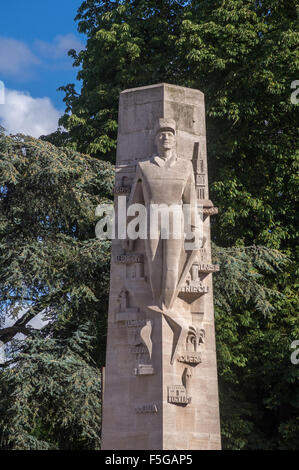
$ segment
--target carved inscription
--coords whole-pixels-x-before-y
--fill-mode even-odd
[[[116,260],[117,263],[127,264],[138,263],[142,263],[143,261],[143,254],[133,253],[131,254],[125,254],[117,255]]]
[[[200,281],[196,282],[198,283],[190,284],[186,284],[181,288],[180,292],[187,293],[201,293],[203,294],[208,292],[209,290],[208,286],[202,285],[204,284]]]
[[[209,287],[205,285],[204,284],[200,279],[194,280],[192,280],[192,276],[188,275],[185,283],[181,288],[179,294],[180,297],[186,301],[186,302],[191,303],[199,297],[209,292]],[[197,272],[198,274],[198,270],[197,268]]]
[[[158,413],[158,408],[156,404],[143,404],[135,407],[136,414],[137,413]]]
[[[220,266],[216,264],[199,264],[198,267],[198,271],[200,272],[204,272],[208,273],[217,272],[220,270]]]
[[[204,207],[201,209],[199,209],[199,213],[203,213],[205,215],[214,215],[218,214],[218,208],[216,207]]]
[[[178,356],[177,360],[180,362],[189,364],[194,365],[198,364],[202,362],[201,353],[199,352],[194,353],[186,352],[187,353]]]
[[[117,196],[117,194],[125,195],[129,195],[131,190],[131,186],[115,186],[114,191],[114,192]]]
[[[134,374],[137,375],[150,375],[154,374],[154,370],[152,365],[146,364],[139,364],[134,370]]]
[[[184,385],[175,385],[171,386],[168,386],[168,402],[170,403],[179,404],[183,404],[188,405],[191,401],[191,397],[187,397],[186,392]]]

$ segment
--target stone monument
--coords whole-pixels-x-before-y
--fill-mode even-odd
[[[122,91],[120,96],[115,192],[116,236],[112,243],[112,250],[105,385],[103,407],[102,450],[221,449],[213,304],[212,273],[220,269],[211,263],[210,233],[210,216],[217,213],[208,195],[204,94],[197,90],[166,84],[160,84]]]

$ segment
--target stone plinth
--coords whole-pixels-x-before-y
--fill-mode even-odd
[[[218,212],[209,199],[206,148],[204,95],[200,91],[166,84],[159,84],[123,91],[120,96],[115,192],[115,205],[118,210],[119,195],[126,197],[128,205],[143,201],[145,205],[166,200],[171,204],[197,201],[203,222],[203,243],[197,250],[186,251],[183,246],[163,240],[153,255],[153,245],[142,239],[131,242],[126,239],[113,239],[112,250],[108,331],[103,419],[102,448],[108,450],[143,449],[147,450],[174,449],[190,450],[195,449],[221,449],[214,323],[212,273],[220,268],[211,262],[210,231],[210,216]],[[161,156],[168,144],[172,146],[165,161]],[[155,144],[161,149],[155,157]],[[167,142],[159,146],[164,134]]]

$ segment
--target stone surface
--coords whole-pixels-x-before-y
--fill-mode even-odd
[[[128,208],[136,204],[143,204],[147,210],[154,204],[190,204],[191,232],[200,242],[196,249],[188,249],[184,236],[184,215],[181,209],[176,215],[182,222],[179,239],[172,218],[167,239],[160,239],[165,228],[158,217],[156,238],[150,238],[150,224],[146,227],[144,239],[129,240],[127,236],[113,241],[112,250],[108,331],[103,419],[102,448],[107,450],[144,449],[156,450],[163,449],[221,449],[214,323],[212,274],[220,268],[211,262],[210,236],[210,216],[218,212],[209,199],[206,149],[204,96],[200,91],[166,84],[159,84],[123,91],[120,96],[115,193],[115,205],[118,210],[118,194],[126,195]],[[201,213],[203,231],[198,225],[194,210]],[[128,227],[134,218],[131,212],[126,220]]]

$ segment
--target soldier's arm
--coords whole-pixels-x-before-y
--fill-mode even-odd
[[[130,193],[127,207],[129,208],[132,205],[137,203],[140,204],[144,204],[143,192],[142,187],[142,175],[140,167],[138,162],[136,167],[136,171],[135,176]],[[129,250],[133,250],[134,248],[134,240],[130,239],[127,234],[127,239],[122,241],[124,242],[122,244],[125,249]],[[128,216],[127,214],[127,226],[134,217],[135,216]]]
[[[195,187],[195,181],[193,167],[192,163],[188,161],[188,176],[184,190],[182,199],[184,204],[190,204],[191,226],[191,231],[193,232],[197,230],[198,221],[197,212],[197,203]]]
[[[144,204],[144,200],[142,188],[142,175],[139,163],[138,163],[136,167],[136,171],[135,176],[131,190],[128,203],[128,207],[133,204],[137,203],[142,204]]]

